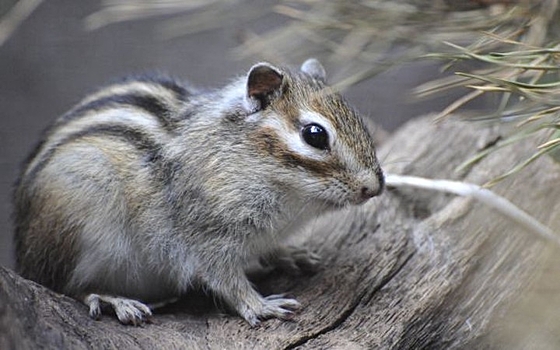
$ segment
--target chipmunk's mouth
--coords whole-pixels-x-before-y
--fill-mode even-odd
[[[374,197],[369,197],[357,196],[355,199],[349,202],[352,205],[361,205],[365,203]]]
[[[358,206],[364,204],[374,197],[378,195],[377,194],[372,196],[359,194],[359,195],[354,196],[353,198],[348,201],[348,205]]]
[[[379,195],[383,192],[383,189],[375,191],[371,191],[365,190],[360,189],[359,191],[355,191],[351,193],[347,193],[347,195],[342,198],[334,199],[326,199],[322,200],[322,207],[326,208],[326,210],[333,210],[342,209],[347,207],[363,205],[371,199]]]
[[[325,201],[325,207],[327,207],[331,210],[337,210],[355,206],[358,206],[363,204],[367,202],[372,197],[364,197],[359,195],[357,196],[351,196],[343,200],[335,201]]]

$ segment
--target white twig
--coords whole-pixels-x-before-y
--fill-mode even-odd
[[[498,211],[510,219],[522,225],[528,230],[537,234],[544,239],[551,241],[560,246],[560,237],[554,233],[551,229],[541,223],[506,199],[497,195],[489,190],[473,184],[454,181],[442,180],[433,180],[419,177],[395,175],[396,174],[386,174],[386,185],[392,187],[401,187],[405,186],[432,190],[450,193],[467,197],[472,197]]]

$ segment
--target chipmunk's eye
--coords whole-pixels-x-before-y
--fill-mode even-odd
[[[318,149],[325,150],[329,148],[329,138],[327,133],[323,127],[317,124],[309,124],[304,126],[301,131],[302,137],[305,142],[311,146]]]

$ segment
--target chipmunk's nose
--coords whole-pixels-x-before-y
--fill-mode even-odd
[[[384,178],[383,174],[380,169],[374,176],[369,175],[362,180],[362,185],[360,189],[360,196],[363,201],[365,201],[375,196],[379,195],[383,192],[384,186]]]
[[[367,186],[363,186],[361,189],[361,197],[364,199],[368,199],[373,197],[379,194],[382,190],[372,188]]]

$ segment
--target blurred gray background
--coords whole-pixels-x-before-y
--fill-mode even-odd
[[[245,30],[259,33],[284,23],[287,19],[273,12],[271,8],[275,1],[250,1],[240,6],[257,6],[270,8],[269,14],[247,21],[228,21],[220,28],[167,40],[160,39],[155,28],[167,16],[112,24],[93,31],[85,30],[84,19],[101,8],[101,1],[80,0],[43,1],[0,48],[0,105],[1,109],[0,152],[0,264],[13,268],[11,210],[11,190],[21,164],[37,142],[42,130],[86,94],[102,84],[131,73],[155,70],[166,72],[188,80],[197,86],[218,87],[226,83],[235,75],[242,74],[261,57],[240,60],[231,55],[231,50],[239,45]],[[423,102],[413,102],[408,94],[409,89],[438,75],[438,65],[434,63],[416,63],[391,70],[348,89],[346,96],[360,111],[386,130],[393,130],[409,118],[433,111],[439,111],[457,96],[446,96]],[[5,14],[16,1],[0,0],[0,15]],[[328,71],[335,72],[341,68],[324,62]],[[296,66],[302,62],[279,62]]]

